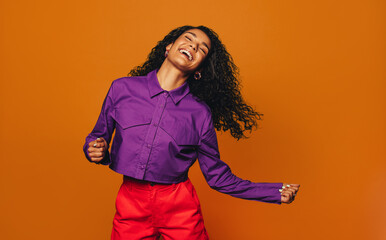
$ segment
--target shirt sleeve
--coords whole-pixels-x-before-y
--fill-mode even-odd
[[[115,122],[112,116],[114,107],[113,96],[113,87],[114,81],[110,87],[106,97],[105,96],[100,114],[96,123],[93,129],[86,138],[83,148],[84,153],[87,159],[92,162],[88,152],[89,143],[97,139],[97,138],[102,137],[107,141],[108,147],[104,157],[101,161],[96,164],[108,165],[111,163],[110,154],[108,149],[110,144],[113,132],[115,128]]]
[[[217,137],[211,114],[206,119],[202,132],[198,149],[198,161],[202,172],[208,184],[211,188],[223,193],[228,194],[234,197],[250,200],[254,200],[269,203],[281,204],[281,195],[279,191],[282,187],[283,183],[252,182],[248,180],[244,180],[234,175],[228,165],[220,159],[220,153],[219,153]]]

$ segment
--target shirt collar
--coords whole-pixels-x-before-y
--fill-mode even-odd
[[[179,104],[177,103],[190,92],[189,86],[186,80],[182,85],[177,88],[170,91],[167,91],[161,88],[157,76],[158,69],[155,69],[147,74],[148,87],[150,96],[151,98],[160,93],[164,92],[168,92],[172,99],[175,104]]]

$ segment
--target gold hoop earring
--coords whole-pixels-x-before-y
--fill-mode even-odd
[[[195,71],[194,78],[196,80],[202,79],[201,78],[201,74],[198,70],[196,73]]]

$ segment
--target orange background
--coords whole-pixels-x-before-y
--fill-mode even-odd
[[[17,0],[0,2],[1,36],[0,135],[1,157],[0,180],[0,239],[81,239],[102,240],[110,238],[115,199],[122,177],[107,168],[89,163],[84,156],[82,148],[85,138],[96,122],[103,100],[112,81],[127,74],[131,68],[143,62],[152,47],[172,29],[185,24],[210,26],[218,33],[240,69],[244,96],[247,102],[265,115],[260,129],[252,134],[250,139],[237,141],[227,133],[218,133],[221,157],[237,176],[254,181],[301,183],[301,188],[295,202],[289,205],[276,205],[238,199],[216,192],[208,187],[196,163],[190,171],[190,177],[200,197],[207,229],[212,239],[314,239],[384,239],[386,232],[384,225],[386,221],[385,193],[386,177],[385,149],[386,137],[385,65],[386,61],[385,42],[385,1],[186,1],[152,1],[106,0],[80,1]]]

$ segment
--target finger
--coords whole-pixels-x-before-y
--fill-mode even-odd
[[[104,157],[104,152],[93,152],[89,153],[89,156],[92,157]]]
[[[103,139],[105,138],[100,137],[102,138],[97,138],[96,140],[92,141],[89,143],[89,147],[100,147],[100,146],[99,144],[107,142]]]
[[[296,193],[297,193],[299,189],[297,188],[292,188],[294,191],[294,195],[296,195]]]
[[[296,193],[296,191],[292,189],[283,189],[283,193],[285,193],[289,198],[289,202],[291,202],[295,199]]]
[[[281,194],[281,195],[288,196],[292,193],[291,192],[285,189],[281,189],[279,190]]]
[[[92,147],[99,148],[105,148],[106,144],[102,142],[103,143],[97,142],[95,143],[94,143]]]
[[[294,192],[288,189],[283,189],[283,193],[282,191],[283,194],[288,194],[288,195],[291,199],[292,197],[294,193]]]
[[[299,189],[300,188],[292,185],[293,184],[290,184],[283,186],[283,189],[292,189],[296,191],[296,193]]]
[[[290,198],[293,198],[295,194],[295,192],[290,190],[283,190],[284,193],[288,194]]]
[[[284,190],[291,192],[293,195],[296,191],[296,190],[292,188],[287,188]]]
[[[291,197],[287,195],[287,196],[284,197],[282,201],[283,202],[287,204],[289,204],[293,202],[294,200],[294,198],[291,198]]]
[[[281,192],[289,192],[296,191],[292,189],[284,186],[280,189],[278,190]]]
[[[292,197],[294,197],[296,195],[297,191],[296,189],[291,189],[290,192],[291,190]]]
[[[284,203],[289,203],[290,199],[289,195],[285,193],[283,193],[281,197],[281,202]]]
[[[284,183],[282,187],[282,189],[290,188],[292,186],[289,184]]]
[[[97,143],[95,139],[93,142],[92,140],[89,144],[89,147],[92,147]]]
[[[289,187],[298,188],[300,187],[300,184],[295,184],[283,183],[284,188],[285,187]]]
[[[104,159],[102,158],[104,157],[101,157],[97,158],[91,158],[91,161],[94,162],[99,162]]]
[[[291,188],[284,188],[286,189],[282,189],[290,192],[293,194],[297,193],[297,189]]]
[[[104,149],[103,148],[89,147],[88,150],[89,153],[96,152],[104,152]]]
[[[290,184],[289,183],[290,187],[297,189],[301,188],[300,187],[300,184]]]

